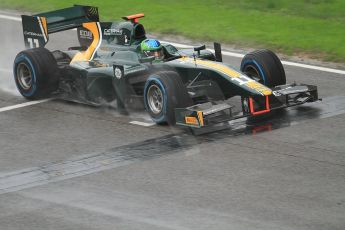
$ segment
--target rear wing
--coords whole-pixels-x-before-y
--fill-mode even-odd
[[[47,43],[49,39],[49,34],[80,27],[85,27],[85,25],[92,22],[95,24],[99,21],[98,7],[76,5],[75,6],[68,8],[58,10],[34,15],[30,16],[26,15],[22,15],[22,22],[24,39],[25,47],[28,48],[44,47]]]

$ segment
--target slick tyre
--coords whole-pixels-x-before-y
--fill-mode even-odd
[[[19,91],[25,98],[33,100],[34,99],[38,99],[48,97],[51,93],[57,89],[58,85],[58,71],[57,63],[54,57],[51,52],[44,48],[35,48],[20,52],[15,58],[13,67],[15,82],[17,87]]]
[[[176,72],[170,71],[162,71],[154,74],[149,77],[146,82],[144,89],[144,102],[146,111],[148,112],[154,122],[158,124],[164,124],[175,125],[176,122],[175,117],[175,108],[182,108],[190,106],[193,104],[192,100],[189,96],[187,90],[182,81],[180,76]]]
[[[280,60],[275,53],[269,50],[263,49],[265,50],[259,50],[246,54],[242,60],[241,65],[241,71],[247,75],[260,83],[265,85],[269,87],[273,87],[286,84],[286,77],[284,69],[282,64]]]

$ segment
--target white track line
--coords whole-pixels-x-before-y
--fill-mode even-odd
[[[299,67],[309,69],[316,70],[320,71],[333,73],[345,75],[345,71],[343,70],[335,69],[324,67],[317,66],[305,64],[292,62],[286,61],[282,61],[282,64],[286,65],[291,66]]]
[[[305,64],[292,62],[286,61],[282,61],[282,62],[284,65],[297,67],[315,70],[345,75],[345,70],[342,70],[324,67],[312,65]],[[244,56],[244,54],[236,53],[234,52],[222,51],[222,54],[226,56],[241,58],[245,57]],[[5,15],[1,15],[0,13],[0,18],[10,20],[17,21],[21,21],[21,18],[12,16]],[[169,43],[175,46],[182,48],[192,48],[193,46],[182,44],[164,41],[160,41],[164,43]],[[213,52],[215,51],[211,49],[210,49],[209,50]]]
[[[5,19],[14,21],[18,21],[21,22],[21,18],[19,17],[10,16],[6,15],[1,15],[0,13],[0,19]]]
[[[316,70],[320,71],[333,73],[345,75],[345,70],[334,69],[325,67],[310,65],[306,64],[298,63],[287,61],[282,61],[282,65],[283,64],[287,66],[291,66],[309,69]],[[235,57],[240,58],[242,58],[246,55],[242,54],[233,52],[223,51],[222,50],[222,54],[225,56]],[[164,41],[161,42],[164,43],[169,43],[177,47],[184,48],[193,48],[193,46],[176,43]],[[210,51],[214,53],[214,50],[212,49],[207,49]]]
[[[0,113],[3,112],[12,110],[20,108],[29,106],[37,104],[46,102],[51,100],[53,99],[46,99],[42,100],[32,101],[24,103],[11,106],[4,107],[0,108]]]
[[[0,68],[0,72],[11,73],[13,72],[9,69]]]
[[[137,121],[132,121],[128,123],[136,125],[138,125],[146,127],[149,127],[155,125],[154,123],[149,123]]]

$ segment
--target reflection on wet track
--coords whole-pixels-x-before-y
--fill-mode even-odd
[[[188,132],[176,135],[173,134],[132,144],[114,148],[102,153],[81,156],[59,163],[54,163],[39,167],[31,168],[23,170],[0,174],[0,194],[16,191],[40,185],[85,175],[129,164],[140,161],[147,160],[182,152],[202,143],[207,143],[233,137],[240,135],[250,135],[281,128],[302,123],[307,120],[314,119],[318,119],[330,117],[345,113],[345,96],[325,98],[322,102],[312,103],[306,106],[295,107],[274,115],[264,120],[248,121],[245,119],[230,123],[227,128],[220,131],[206,133],[195,137]]]
[[[209,137],[217,136],[218,138],[222,136],[232,136],[250,134],[256,134],[260,132],[273,130],[294,125],[301,123],[306,120],[326,118],[331,117],[345,113],[345,96],[339,96],[333,97],[326,98],[321,101],[307,104],[301,106],[293,107],[288,108],[272,114],[267,117],[260,117],[256,119],[250,119],[248,120],[244,118],[237,121],[233,121],[228,124],[223,124],[218,127],[211,128],[208,130],[201,130],[196,134],[201,134],[205,135]],[[220,131],[215,131],[218,129],[223,129]]]

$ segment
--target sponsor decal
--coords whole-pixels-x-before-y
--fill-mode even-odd
[[[282,94],[281,93],[277,91],[274,91],[272,92],[274,96],[281,96]]]
[[[87,30],[80,30],[79,33],[80,38],[85,39],[93,40],[91,39],[93,39],[92,32]]]
[[[116,29],[112,28],[110,29],[104,29],[104,35],[108,36],[115,35],[122,35],[123,33],[122,29]]]
[[[24,35],[38,37],[44,37],[43,34],[41,34],[33,32],[28,31],[24,31]]]
[[[199,125],[198,119],[195,117],[185,117],[185,122],[186,124]]]
[[[116,67],[114,70],[114,74],[117,79],[121,79],[121,78],[123,74],[122,70],[120,68]]]
[[[126,75],[132,73],[146,70],[146,68],[142,67],[134,67],[132,68],[127,68],[125,69],[125,73]]]
[[[244,75],[240,75],[240,76],[235,78],[231,78],[232,81],[236,81],[239,85],[245,85],[245,84],[249,85],[249,83],[254,82],[255,82],[254,80]]]

